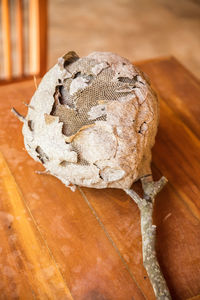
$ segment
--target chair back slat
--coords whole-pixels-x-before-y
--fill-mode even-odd
[[[6,80],[10,80],[12,76],[12,68],[11,49],[11,43],[10,24],[10,18],[9,1],[7,0],[2,0],[2,5],[1,9],[2,13],[2,27],[3,47],[3,57],[4,73],[4,77]]]
[[[21,0],[16,0],[16,21],[17,37],[17,49],[18,67],[18,76],[22,77],[24,74],[24,48],[23,29],[23,1]]]
[[[40,0],[39,20],[40,34],[40,41],[39,45],[40,49],[39,48],[40,57],[40,61],[39,66],[40,64],[40,69],[39,73],[42,77],[45,73],[47,69],[47,57],[48,53],[47,50],[48,46],[47,35],[48,22],[47,9],[47,0]]]
[[[39,0],[30,0],[29,3],[29,70],[30,74],[38,74],[39,72],[39,17],[38,19]]]
[[[47,8],[47,0],[30,0],[29,13],[29,35],[30,39],[29,43],[30,73],[33,74],[40,74],[41,77],[46,72],[47,62],[47,11],[46,6]]]
[[[46,72],[47,64],[47,0],[29,0],[28,4],[23,0],[0,0],[1,8],[1,19],[0,23],[2,36],[3,65],[1,61],[0,63],[4,68],[3,74],[0,74],[0,84],[16,79],[27,77],[31,75],[37,75],[42,76]],[[28,12],[28,23],[24,17]],[[14,64],[12,69],[12,59]],[[15,15],[13,17],[13,11]]]

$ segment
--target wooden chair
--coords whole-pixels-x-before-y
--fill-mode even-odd
[[[47,0],[29,0],[26,10],[28,17],[28,22],[25,21],[25,2],[22,0],[15,0],[11,2],[8,0],[1,0],[1,21],[2,43],[2,53],[0,77],[0,82],[3,83],[9,82],[18,79],[23,79],[35,75],[41,76],[46,72],[47,62]],[[13,47],[11,32],[11,25],[14,30],[15,42],[15,47]],[[15,64],[15,74],[13,74],[13,64]],[[25,62],[25,52],[28,57]],[[10,17],[14,12],[14,17]],[[27,33],[25,38],[25,29]],[[11,15],[11,9],[13,10]],[[24,71],[26,66],[26,72]]]

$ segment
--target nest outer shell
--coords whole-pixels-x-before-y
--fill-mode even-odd
[[[151,152],[157,130],[159,114],[159,109],[158,100],[148,81],[144,78],[143,74],[126,59],[112,53],[104,52],[95,52],[75,62],[64,68],[58,63],[46,73],[31,100],[25,122],[23,128],[24,142],[27,150],[31,157],[38,161],[42,162],[44,166],[50,173],[58,178],[67,186],[71,184],[75,185],[99,188],[105,188],[109,187],[126,189],[131,187],[132,183],[150,172]],[[119,78],[137,78],[136,83],[134,87],[126,83],[122,83],[122,95],[119,100],[100,101],[99,105],[93,106],[88,113],[88,119],[94,119],[92,124],[84,126],[77,131],[73,136],[66,136],[63,132],[63,124],[58,117],[51,114],[55,101],[55,93],[57,85],[65,80],[72,80],[74,92],[84,90],[86,85],[78,86],[75,90],[72,75],[79,71],[84,72],[84,63],[81,68],[81,61],[92,61],[89,71],[94,77],[99,75],[103,70],[107,68],[111,69],[113,73],[112,82],[119,82]],[[103,105],[105,110],[106,120],[96,120],[95,118],[101,110]]]

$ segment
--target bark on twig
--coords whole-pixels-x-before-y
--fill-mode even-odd
[[[143,263],[148,275],[155,293],[156,299],[163,300],[167,300],[171,298],[167,285],[160,268],[159,264],[157,260],[155,248],[156,230],[156,226],[152,224],[153,205],[155,197],[159,191],[163,188],[167,181],[166,177],[162,177],[159,181],[155,182],[152,181],[152,176],[142,179],[142,183],[144,195],[142,199],[137,193],[130,189],[125,189],[125,191],[136,203],[140,209],[141,221],[142,246],[143,250]]]
[[[11,112],[15,114],[15,115],[20,121],[24,123],[25,121],[26,123],[26,118],[23,116],[18,112],[17,112],[15,108],[13,108],[12,107]]]

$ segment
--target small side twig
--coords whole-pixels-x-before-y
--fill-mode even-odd
[[[141,220],[142,247],[143,249],[143,263],[148,275],[152,285],[156,298],[160,300],[170,300],[171,298],[167,285],[160,268],[156,255],[155,247],[156,231],[156,226],[152,222],[153,206],[155,197],[164,186],[168,180],[164,176],[158,181],[154,182],[151,175],[142,179],[142,183],[144,194],[142,199],[137,193],[130,189],[125,189],[125,191],[134,201],[138,206],[140,210]]]
[[[20,121],[24,123],[25,121],[26,123],[26,118],[23,116],[18,112],[17,112],[15,108],[13,108],[12,107],[11,112],[15,114],[15,115]]]

